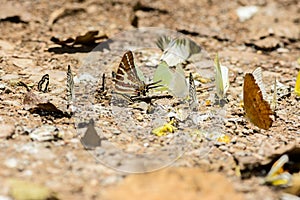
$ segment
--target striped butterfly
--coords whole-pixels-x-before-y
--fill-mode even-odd
[[[45,74],[38,83],[38,91],[46,93],[47,92],[48,92],[49,79],[49,75],[47,74]]]
[[[198,101],[196,92],[196,88],[192,73],[190,73],[189,76],[189,99],[190,97],[189,101],[189,105],[192,110],[197,110],[198,105]]]
[[[151,89],[156,88],[161,86],[156,84],[162,81],[158,81],[151,83],[147,84],[139,78],[136,67],[135,68],[133,55],[131,51],[127,51],[123,56],[118,68],[117,73],[113,73],[113,80],[115,83],[116,94],[121,94],[123,97],[128,98],[132,101],[133,101],[135,97],[144,96],[146,96],[147,92]]]
[[[69,102],[72,101],[73,96],[74,92],[74,83],[73,76],[70,65],[68,65],[67,76],[67,99]]]

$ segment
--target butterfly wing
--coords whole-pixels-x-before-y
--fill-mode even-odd
[[[217,94],[220,99],[224,99],[226,93],[229,87],[228,71],[229,71],[227,67],[220,65],[218,54],[217,53],[214,61],[214,65],[216,70],[216,75],[215,79],[216,83]]]
[[[299,70],[297,77],[295,86],[294,90],[297,95],[300,96],[300,72]]]
[[[115,75],[114,79],[115,85],[115,89],[119,92],[127,94],[138,95],[139,90],[144,88],[145,87],[145,83],[139,79],[134,63],[133,55],[131,51],[127,51],[123,56],[118,68],[117,72]]]
[[[172,81],[170,83],[169,87],[170,91],[174,96],[182,98],[187,97],[188,93],[189,93],[188,86],[185,76],[184,71],[181,66],[177,66],[175,71],[173,75]]]
[[[73,99],[74,95],[74,83],[73,76],[70,65],[68,65],[67,76],[67,100],[70,101]]]
[[[262,75],[262,71],[261,67],[259,67],[255,69],[252,74],[253,74],[254,78],[255,78],[256,82],[258,85],[262,93],[263,99],[265,99],[266,101],[267,97],[266,90],[264,84],[263,85]]]
[[[189,104],[192,110],[196,110],[198,106],[198,101],[196,93],[196,88],[195,83],[193,78],[192,73],[190,73],[189,78],[189,98],[190,96]]]
[[[258,127],[266,130],[270,128],[273,122],[271,115],[273,115],[273,113],[267,101],[263,99],[263,96],[261,91],[259,87],[254,78],[253,74],[248,73],[245,75],[244,82],[243,90],[244,108],[247,117],[252,123]]]
[[[155,72],[153,77],[153,81],[161,81],[160,84],[163,85],[163,86],[158,89],[161,91],[168,90],[173,77],[173,74],[169,67],[165,61],[162,61],[158,66]]]
[[[49,78],[49,74],[45,74],[38,83],[38,89],[40,92],[44,92],[44,93],[48,92]]]

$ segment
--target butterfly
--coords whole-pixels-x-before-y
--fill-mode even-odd
[[[72,100],[74,93],[74,83],[73,76],[70,65],[68,65],[67,76],[67,100],[70,101]]]
[[[222,65],[220,65],[218,54],[217,53],[214,62],[214,63],[216,70],[216,79],[215,77],[217,91],[217,95],[219,98],[220,99],[224,99],[227,91],[229,87],[228,70],[228,68]]]
[[[158,66],[154,74],[153,80],[156,81],[160,80],[162,85],[158,90],[167,90],[172,93],[175,97],[186,97],[188,94],[188,84],[185,77],[184,71],[180,65],[177,65],[175,69],[171,69],[165,61],[161,61]]]
[[[190,97],[189,106],[190,106],[192,110],[196,110],[198,106],[198,101],[196,93],[196,88],[195,83],[191,72],[189,75],[189,99]]]
[[[44,92],[44,93],[48,92],[49,79],[49,75],[47,74],[45,74],[38,83],[38,89],[40,92]]]
[[[156,42],[157,47],[161,49],[163,51],[163,55],[161,56],[161,60],[166,62],[169,66],[175,66],[188,60],[193,54],[197,54],[201,51],[201,47],[200,47],[194,42],[193,41],[186,38],[177,38],[173,39],[166,36],[161,36]]]
[[[162,81],[158,81],[151,83],[147,84],[142,80],[139,77],[134,62],[133,54],[131,51],[127,51],[123,56],[116,73],[113,72],[113,80],[115,83],[115,88],[117,92],[116,93],[121,95],[127,98],[129,97],[130,100],[134,100],[135,97],[144,96],[150,91],[148,90],[159,87],[161,86],[156,84]]]
[[[289,162],[289,158],[287,154],[283,154],[272,166],[271,169],[268,173],[264,180],[266,184],[267,183],[276,186],[289,186],[291,183],[292,175],[288,172],[284,170],[283,166],[287,163]]]
[[[243,92],[244,108],[247,118],[256,126],[262,129],[268,130],[272,125],[273,121],[274,120],[270,117],[274,114],[270,107],[269,103],[265,100],[265,91],[263,87],[261,76],[261,68],[257,68],[253,73],[246,73],[244,80]]]
[[[295,86],[294,90],[297,95],[300,96],[300,72],[299,70],[297,77]]]

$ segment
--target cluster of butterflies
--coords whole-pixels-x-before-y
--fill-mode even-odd
[[[189,74],[188,86],[185,78],[184,71],[179,64],[187,60],[192,55],[200,52],[202,50],[195,43],[187,39],[173,39],[163,36],[157,41],[157,45],[163,52],[161,58],[161,62],[158,66],[153,78],[153,82],[147,83],[140,78],[141,72],[137,70],[134,61],[133,53],[130,51],[125,52],[122,58],[116,73],[113,72],[113,80],[115,84],[115,91],[112,92],[120,95],[131,102],[140,101],[151,102],[152,100],[164,98],[172,98],[173,96],[182,97],[188,95],[189,106],[193,110],[197,110],[199,105],[197,95],[195,82],[192,73]],[[244,78],[243,91],[243,100],[246,117],[256,126],[266,130],[270,128],[274,120],[274,110],[266,99],[266,93],[262,81],[261,68],[257,68],[253,73],[246,73]],[[216,72],[215,76],[216,86],[216,92],[218,99],[222,100],[226,99],[226,93],[229,87],[228,68],[220,64],[218,55],[216,55],[214,62]],[[70,103],[74,97],[74,84],[72,72],[70,66],[68,66],[67,77],[67,99]],[[45,74],[38,83],[38,90],[42,92],[48,92],[49,79],[49,75]],[[172,91],[172,95],[148,95],[150,89],[159,89],[161,90],[168,89]],[[296,80],[295,93],[300,95],[300,71]],[[177,65],[175,72],[171,71],[170,66]]]
[[[173,39],[163,36],[157,41],[157,45],[163,52],[161,59],[162,62],[158,65],[157,69],[153,77],[153,82],[149,83],[145,83],[144,77],[141,71],[135,66],[134,61],[133,54],[131,51],[127,51],[123,56],[116,73],[113,72],[113,80],[115,84],[115,89],[114,93],[119,94],[131,101],[141,101],[164,98],[172,98],[173,96],[180,97],[185,97],[189,93],[194,95],[190,96],[192,106],[196,107],[197,103],[195,85],[192,74],[190,74],[189,86],[187,85],[183,68],[178,64],[180,64],[187,60],[192,54],[199,53],[202,49],[189,39]],[[169,90],[173,95],[158,95],[151,96],[147,95],[150,90],[155,88],[160,91]],[[176,66],[175,70],[171,70],[170,66]]]
[[[186,39],[178,39],[170,40],[165,37],[163,37],[158,40],[158,45],[164,52],[161,58],[162,62],[158,65],[157,72],[154,76],[152,83],[147,83],[139,78],[136,67],[134,63],[133,53],[131,51],[127,51],[123,56],[116,74],[113,75],[113,80],[115,83],[115,87],[116,93],[120,94],[128,99],[132,101],[139,100],[143,100],[143,98],[150,98],[147,94],[150,89],[164,87],[167,85],[170,90],[174,92],[173,87],[176,83],[181,86],[186,84],[183,70],[180,66],[176,68],[175,74],[170,73],[169,65],[176,65],[186,60],[190,56],[201,51],[201,48],[196,48],[196,44]],[[243,100],[246,117],[257,127],[267,130],[272,126],[274,112],[266,99],[266,93],[262,81],[261,68],[257,68],[253,73],[246,73],[244,78],[243,91]],[[216,78],[215,76],[217,92],[216,93],[219,99],[224,100],[226,97],[226,93],[229,87],[228,71],[229,71],[227,67],[221,65],[217,54],[215,60]],[[193,110],[197,110],[198,102],[195,83],[192,75],[190,72],[189,79],[188,93],[189,97],[189,105]],[[300,73],[299,73],[295,89],[296,93],[300,93]],[[185,87],[176,94],[177,96],[184,93]],[[183,75],[183,79],[178,77]],[[165,96],[160,97],[165,99]]]

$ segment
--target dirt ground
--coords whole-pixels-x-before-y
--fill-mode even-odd
[[[300,65],[299,61],[300,53],[300,2],[296,0],[261,0],[245,1],[189,0],[139,1],[115,0],[15,1],[1,0],[0,21],[0,181],[0,199],[32,199],[32,194],[25,194],[37,188],[44,188],[45,194],[35,199],[280,199],[285,192],[300,196],[299,175],[295,177],[291,187],[285,188],[263,184],[263,180],[274,162],[283,154],[288,154],[292,165],[288,170],[291,174],[299,173],[300,153],[300,108],[299,99],[293,91]],[[125,31],[131,31],[141,27],[154,27],[178,31],[194,41],[207,51],[212,61],[218,52],[221,63],[229,68],[230,87],[227,93],[226,120],[223,132],[230,137],[230,142],[199,141],[199,145],[188,151],[166,168],[147,173],[136,174],[119,171],[104,165],[82,146],[75,125],[77,118],[64,113],[59,116],[44,116],[30,111],[27,104],[36,100],[30,98],[26,104],[23,100],[28,91],[20,83],[24,83],[43,98],[49,99],[61,110],[66,111],[66,82],[67,65],[71,66],[75,79],[81,72],[84,60],[95,46]],[[260,66],[263,71],[263,78],[268,94],[272,95],[271,88],[275,79],[289,88],[290,92],[280,91],[277,103],[275,120],[270,130],[261,130],[250,123],[244,116],[241,98],[244,74],[251,71]],[[88,44],[80,44],[79,39],[63,44],[62,40],[82,35],[90,31],[99,31],[96,43]],[[255,6],[259,9],[250,19],[240,20],[236,10],[243,6]],[[49,92],[40,94],[37,90],[37,84],[44,74],[50,74]],[[104,132],[115,139],[126,140],[121,133],[107,128]],[[111,49],[104,49],[105,55],[109,55]],[[50,133],[42,139],[39,134]],[[26,181],[23,185],[16,184],[17,181]],[[208,152],[203,151],[203,146],[209,148]],[[131,127],[125,122],[124,127]],[[100,62],[106,58],[99,57]],[[120,53],[117,60],[122,59]]]

